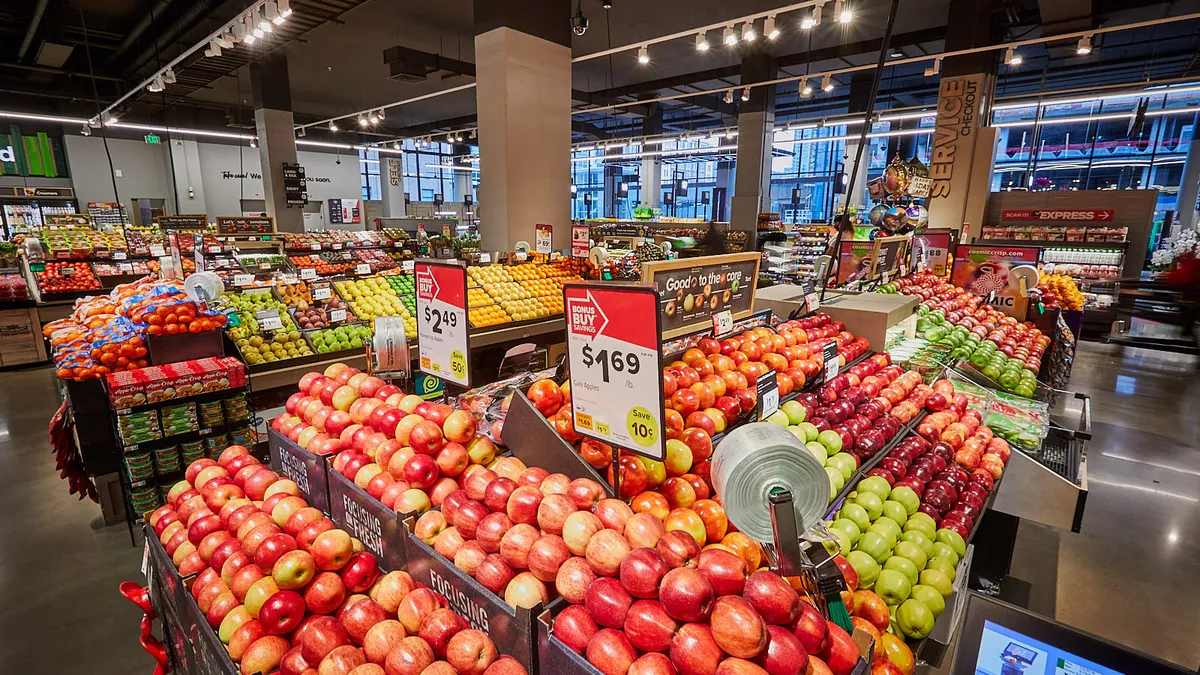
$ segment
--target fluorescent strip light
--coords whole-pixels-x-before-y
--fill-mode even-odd
[[[0,117],[16,119],[23,119],[35,121],[41,121],[68,124],[86,124],[90,121],[86,119],[70,118],[42,115],[6,112],[0,112]]]
[[[144,131],[214,137],[242,140],[254,140],[256,136],[236,133],[160,126],[120,122],[110,122],[104,126]]]
[[[437,164],[427,163],[423,166],[427,168],[432,168],[449,170],[473,172],[478,172],[479,168],[448,165],[443,165]]]
[[[1175,94],[1200,92],[1200,86],[1190,85],[1174,88],[1163,88],[1145,89],[1134,92],[1120,93],[1109,95],[1093,95],[1082,97],[1051,100],[1042,100],[1040,104],[1043,108],[1055,105],[1066,105],[1099,101],[1110,101],[1131,98],[1154,97],[1163,94],[1170,95]],[[1037,100],[1013,103],[994,106],[992,111],[998,111],[1029,108],[1039,105]]]

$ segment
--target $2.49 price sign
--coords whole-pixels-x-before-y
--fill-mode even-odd
[[[660,332],[657,291],[647,287],[639,287],[568,284],[563,287],[571,387],[571,404],[576,429],[579,433],[660,461],[665,457],[663,397],[659,338]]]
[[[465,387],[469,387],[468,332],[466,305],[466,274],[463,266],[419,260],[414,267],[420,370]]]

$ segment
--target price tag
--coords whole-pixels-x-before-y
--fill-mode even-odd
[[[211,245],[207,247],[207,252],[211,254],[218,254],[222,252],[222,247],[219,245]]]
[[[882,284],[886,284],[890,282],[890,273],[888,272],[883,272],[882,275]]]
[[[814,292],[806,293],[805,300],[808,312],[813,312],[820,308],[820,297],[818,293]]]
[[[360,276],[366,276],[371,274],[371,268],[369,264],[361,263],[356,265],[356,273]]]
[[[540,254],[548,254],[551,252],[552,240],[552,226],[545,224],[537,224],[535,230],[535,251]]]
[[[725,310],[712,315],[714,337],[726,334],[733,330],[734,323],[731,310]]]
[[[118,267],[119,271],[128,274],[133,274],[133,264],[128,262],[124,263],[118,263]]]
[[[456,265],[428,262],[421,262],[415,266],[417,325],[420,366],[422,371],[466,387],[470,386],[468,335],[466,304],[466,268]]]
[[[823,358],[825,367],[824,372],[824,381],[828,382],[833,378],[837,376],[839,372],[839,357],[836,342],[831,341],[823,346]]]
[[[484,252],[479,254],[479,264],[489,264],[492,262],[491,255],[489,252]]]
[[[312,296],[315,301],[319,301],[328,300],[332,295],[332,289],[328,286],[315,286],[312,291]]]
[[[286,284],[295,284],[298,280],[296,274],[287,273],[282,275],[281,276],[281,281]]]
[[[375,361],[375,372],[392,373],[399,372],[408,373],[410,366],[409,352],[404,322],[401,317],[377,317],[374,326],[374,335],[372,341],[372,351]],[[427,378],[436,382],[438,378]]]
[[[150,255],[154,257],[164,257],[166,254],[164,247],[160,244],[151,244],[149,247]]]
[[[234,274],[234,285],[242,287],[251,285],[254,281],[254,274]]]
[[[320,251],[322,246],[318,243],[313,243],[308,247],[313,251]]]
[[[125,251],[114,250],[111,255],[112,259],[119,261],[122,260],[126,260],[128,256]]]
[[[258,265],[259,270],[264,270],[264,271],[273,269],[271,263],[267,262],[263,262]]]
[[[343,244],[339,242],[335,243],[332,243],[331,246],[332,250],[342,250],[343,248]]]
[[[312,280],[318,277],[316,268],[300,268],[300,279],[307,280]]]
[[[54,255],[58,259],[68,259],[71,257],[69,251],[59,251]]]
[[[567,283],[564,293],[572,410],[576,430],[580,433],[659,461],[665,458],[663,388],[659,340],[661,317],[649,322],[646,317],[660,317],[657,291],[647,287],[615,287]]]
[[[143,576],[147,576],[148,569],[149,563],[149,544],[147,540],[144,543],[143,555],[141,565],[141,572]]]
[[[67,277],[72,276],[76,273],[76,269],[72,266],[66,266],[59,269],[62,275]]]
[[[401,262],[401,266],[402,272],[408,273],[410,274],[414,272],[415,261],[411,260],[405,260]]]
[[[777,375],[776,371],[772,370],[759,377],[756,382],[758,409],[758,420],[763,421],[779,409],[779,392]]]
[[[260,237],[256,236],[248,236],[246,241],[255,242],[260,241]]]
[[[265,331],[278,330],[283,327],[282,320],[277,309],[267,309],[256,311],[255,316],[260,330]]]
[[[339,308],[330,310],[329,315],[330,321],[336,323],[346,322],[347,316],[347,310],[343,308]]]

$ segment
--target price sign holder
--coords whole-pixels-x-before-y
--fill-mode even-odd
[[[314,301],[320,301],[329,300],[332,296],[332,288],[327,284],[323,284],[319,285],[314,285],[312,292],[312,297]]]
[[[114,250],[111,255],[113,260],[125,260],[128,258],[126,251]]]
[[[836,342],[831,341],[825,344],[823,348],[824,374],[824,382],[828,382],[833,378],[837,376],[839,372],[839,357]]]
[[[779,409],[779,392],[777,374],[776,370],[771,370],[758,378],[756,382],[758,421],[764,420]]]
[[[342,323],[346,321],[347,317],[347,310],[343,308],[338,308],[329,310],[329,320],[333,323]]]
[[[234,286],[248,286],[254,283],[254,274],[234,274]]]
[[[316,268],[309,267],[305,267],[300,269],[299,275],[300,279],[309,280],[313,280],[318,277]]]
[[[203,234],[197,232],[192,234],[193,252],[194,261],[197,273],[205,271],[205,266],[203,254]]]
[[[725,310],[712,315],[713,323],[713,336],[715,337],[727,334],[733,330],[734,322],[731,310]]]
[[[283,325],[278,310],[274,309],[260,310],[255,312],[255,319],[257,320],[260,330],[264,331],[277,330],[282,329]]]
[[[360,276],[367,276],[371,274],[371,269],[370,264],[360,263],[356,265],[356,274]]]
[[[462,265],[426,260],[417,261],[414,268],[416,299],[418,343],[420,370],[463,387],[470,387],[471,376],[466,305],[466,270]]]
[[[406,531],[398,515],[339,473],[334,471],[328,475],[329,511],[332,519],[337,526],[363,542],[364,549],[376,556],[381,567],[388,570],[403,570],[406,564]]]
[[[581,434],[659,461],[665,458],[664,413],[659,337],[661,330],[658,290],[648,286],[593,284],[564,284],[564,301],[572,400],[572,413],[577,431]]]

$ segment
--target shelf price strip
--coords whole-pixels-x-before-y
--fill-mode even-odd
[[[464,387],[470,387],[468,332],[466,305],[466,271],[461,265],[424,261],[415,263],[417,326],[420,370]]]
[[[659,461],[665,458],[663,386],[659,346],[660,320],[657,291],[650,287],[568,284],[563,287],[570,376],[572,413],[579,433]]]

